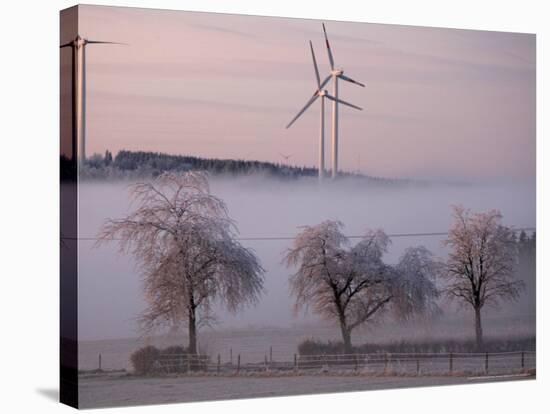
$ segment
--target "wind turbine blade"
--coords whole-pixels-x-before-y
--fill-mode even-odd
[[[325,97],[333,101],[337,102],[341,104],[346,105],[355,109],[362,110],[362,108],[347,102],[336,98],[328,94],[325,94]]]
[[[321,89],[330,81],[331,77],[331,75],[328,75],[320,85],[319,89]]]
[[[290,122],[286,127],[288,129],[313,103],[318,97],[319,96],[317,93],[312,97],[310,99],[306,104]]]
[[[356,84],[362,87],[365,87],[365,85],[346,76],[342,74],[338,76],[341,79],[349,82],[352,83]]]
[[[71,42],[69,42],[60,46],[60,48],[70,47],[74,46],[74,44],[72,40]]]
[[[115,44],[122,45],[126,45],[128,44],[117,42],[104,41],[86,40],[86,43],[91,44]]]
[[[332,70],[334,70],[334,61],[327,35],[324,23],[322,23],[324,35],[326,43],[327,50],[330,64]]]
[[[316,79],[318,88],[321,89],[321,85],[319,72],[318,69],[314,52],[311,40],[310,43],[310,47],[312,55],[313,62],[315,71]]]

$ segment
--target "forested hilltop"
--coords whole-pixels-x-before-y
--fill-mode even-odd
[[[121,150],[114,157],[110,151],[106,151],[104,155],[95,154],[87,159],[84,165],[80,165],[79,178],[87,180],[111,180],[154,177],[165,171],[180,171],[199,170],[206,171],[213,175],[239,176],[254,175],[260,175],[283,179],[295,179],[303,177],[316,177],[318,173],[317,168],[302,166],[294,166],[278,163],[249,160],[223,159],[206,158],[184,155],[174,155],[156,152],[133,151]],[[355,173],[340,172],[340,177],[353,177],[376,182],[380,184],[399,183],[405,183],[406,180],[387,179]],[[61,157],[61,171],[62,177],[70,175],[71,163],[65,157]]]

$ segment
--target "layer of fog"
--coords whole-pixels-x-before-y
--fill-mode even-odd
[[[505,224],[519,228],[535,226],[535,189],[533,183],[458,185],[367,185],[352,181],[345,181],[319,186],[314,178],[287,182],[260,178],[218,178],[211,179],[212,192],[226,201],[230,215],[236,222],[242,238],[284,237],[296,235],[300,226],[315,224],[328,219],[343,221],[347,235],[360,235],[368,228],[381,228],[389,234],[446,232],[451,222],[451,204],[461,204],[475,211],[497,208],[502,212]],[[140,277],[133,257],[119,254],[116,242],[93,248],[94,240],[80,240],[79,245],[79,335],[82,340],[131,337],[139,334],[135,319],[145,307],[140,288]],[[292,271],[281,263],[284,252],[290,246],[291,240],[242,240],[243,245],[254,249],[265,269],[265,293],[258,305],[233,315],[221,310],[217,312],[218,324],[209,330],[245,329],[253,326],[268,327],[314,326],[319,320],[312,314],[293,315],[293,300],[289,295],[288,278]],[[82,182],[80,186],[79,213],[79,238],[94,238],[106,218],[121,218],[131,210],[128,195],[128,182]],[[443,236],[394,237],[386,259],[389,263],[395,262],[407,246],[424,245],[439,257],[445,257],[446,251],[442,244]],[[486,314],[492,319],[526,320],[534,327],[534,289],[530,288],[518,303]],[[469,310],[445,306],[446,317],[468,334],[472,316]],[[417,325],[401,326],[403,331],[418,331]],[[427,324],[421,329],[427,335],[435,335],[426,328],[432,324]],[[490,334],[491,327],[485,326]]]

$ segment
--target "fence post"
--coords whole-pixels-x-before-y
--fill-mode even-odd
[[[521,368],[524,369],[525,365],[525,353],[523,350],[521,353]]]
[[[388,353],[385,353],[384,356],[384,374],[388,373],[387,372],[388,364]]]
[[[420,363],[418,358],[417,356],[416,363],[416,371],[417,377],[420,373]]]
[[[233,355],[232,348],[230,348],[230,363],[232,367],[233,365]]]
[[[191,354],[187,354],[187,371],[190,372],[191,370]]]
[[[297,354],[294,354],[294,370],[297,370],[298,366],[297,368]]]
[[[273,360],[273,351],[272,346],[270,346],[269,357],[269,363],[271,364]]]
[[[99,354],[98,359],[98,363],[99,371],[103,370],[102,369],[102,356],[103,355]]]
[[[219,374],[220,372],[221,358],[219,353],[217,356],[217,373]]]
[[[268,369],[268,362],[267,355],[264,355],[264,365],[267,372]]]
[[[358,369],[358,359],[357,354],[354,354],[355,370],[356,372]]]
[[[449,371],[451,375],[453,372],[453,354],[452,351],[449,355]]]
[[[486,352],[485,357],[485,374],[488,374],[489,368],[489,354],[490,353]]]
[[[240,365],[241,359],[240,354],[238,354],[237,359],[237,373],[241,372],[240,371]]]

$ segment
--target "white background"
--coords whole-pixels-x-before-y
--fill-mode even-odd
[[[58,374],[58,214],[58,40],[59,10],[74,4],[68,1],[12,1],[3,2],[1,7],[0,38],[0,141],[1,145],[0,240],[1,279],[0,290],[0,411],[5,412],[68,412],[71,408],[57,404]],[[160,1],[145,0],[121,1],[95,1],[101,4],[300,17],[537,33],[537,146],[538,194],[537,219],[538,257],[537,380],[484,385],[443,387],[219,402],[118,409],[115,412],[179,412],[192,409],[194,413],[223,412],[278,412],[313,411],[331,413],[348,411],[377,413],[397,411],[435,413],[493,412],[498,413],[541,412],[548,410],[550,385],[543,327],[546,315],[542,297],[549,297],[548,286],[542,279],[549,266],[546,257],[548,222],[541,213],[548,208],[548,191],[543,191],[543,183],[548,181],[548,168],[543,165],[543,157],[548,161],[547,145],[542,142],[548,117],[548,82],[542,78],[550,73],[548,65],[549,14],[545,9],[545,1],[467,0],[453,1],[431,0],[389,0],[378,2],[342,0],[322,4],[318,1],[281,0],[265,2],[239,0],[225,1]]]

